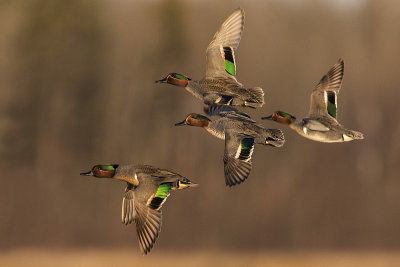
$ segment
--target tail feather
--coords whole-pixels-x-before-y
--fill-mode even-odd
[[[279,129],[266,129],[265,136],[264,144],[273,146],[278,147],[282,147],[285,141],[285,140],[283,132]]]
[[[364,135],[360,132],[356,131],[351,131],[353,139],[364,139]]]
[[[251,95],[245,102],[245,106],[251,107],[255,108],[263,106],[265,102],[264,101],[264,92],[262,88],[260,87],[254,87],[252,88],[248,88],[248,92],[249,91]]]
[[[199,185],[197,184],[192,182],[188,179],[186,177],[182,177],[182,178],[177,180],[175,185],[174,188],[179,189],[185,189],[189,187],[195,187]]]

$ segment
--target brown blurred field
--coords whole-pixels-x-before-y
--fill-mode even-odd
[[[299,267],[340,267],[372,267],[383,266],[388,267],[392,266],[395,267],[400,265],[400,254],[393,252],[299,252],[292,253],[286,252],[249,253],[243,252],[223,252],[207,251],[185,252],[170,251],[156,252],[148,256],[141,256],[129,249],[122,249],[118,251],[112,250],[86,250],[82,251],[72,250],[34,250],[22,249],[14,251],[4,252],[0,254],[0,265],[9,267],[20,266],[44,267],[49,266],[159,266],[207,266],[211,267],[224,266],[263,266],[286,267],[292,266]]]
[[[20,1],[4,0],[0,2],[0,185],[0,266],[63,266],[119,266],[134,263],[153,265],[166,258],[171,265],[218,266],[222,264],[264,266],[399,266],[400,234],[400,181],[398,172],[400,160],[400,90],[400,2],[392,0],[320,1],[316,0],[210,1],[157,0],[153,1],[35,0]],[[256,147],[253,157],[253,167],[249,180],[236,188],[227,188],[224,184],[222,155],[224,143],[200,129],[172,126],[191,112],[202,112],[202,104],[182,89],[153,82],[171,72],[182,73],[199,80],[204,74],[205,50],[214,33],[227,16],[239,6],[245,9],[246,15],[244,35],[236,54],[238,80],[249,87],[260,86],[265,90],[266,106],[248,113],[256,120],[280,108],[301,118],[307,114],[311,89],[339,58],[345,59],[344,82],[338,98],[338,120],[347,127],[365,133],[365,140],[339,144],[323,144],[306,140],[282,125],[262,121],[263,126],[283,129],[287,142],[281,149]],[[85,178],[78,174],[96,164],[105,162],[122,164],[143,163],[175,170],[201,185],[195,189],[173,192],[164,207],[162,232],[151,255],[144,257],[139,255],[134,227],[120,225],[120,207],[124,185],[118,182]]]

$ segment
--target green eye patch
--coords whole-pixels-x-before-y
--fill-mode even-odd
[[[283,116],[281,117],[291,118],[293,117],[289,114],[284,112],[278,112],[278,115]]]
[[[175,73],[173,76],[175,78],[182,80],[189,80],[189,78],[183,75]]]
[[[191,117],[198,120],[202,120],[211,121],[210,119],[205,116],[197,114],[192,114]]]
[[[109,171],[115,170],[115,167],[112,165],[100,165],[100,169],[102,170]]]

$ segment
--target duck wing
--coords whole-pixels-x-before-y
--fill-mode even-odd
[[[251,159],[254,149],[254,138],[246,135],[240,134],[230,130],[225,130],[225,148],[223,160],[224,161],[224,165],[225,181],[227,186],[233,186],[241,183],[245,181],[249,175],[252,167]]]
[[[224,22],[215,34],[206,51],[206,77],[223,77],[235,80],[236,82],[236,73],[235,52],[240,42],[244,26],[244,10],[240,8],[232,13]]]
[[[309,112],[309,117],[314,117],[323,116],[331,118],[337,121],[337,96],[340,90],[343,78],[344,70],[344,61],[340,58],[337,63],[324,75],[313,91],[311,95],[310,107]]]
[[[139,242],[139,246],[143,254],[149,253],[157,239],[161,229],[162,215],[161,211],[158,209],[154,209],[150,207],[144,203],[137,201],[135,201],[135,205],[134,207],[135,211],[135,215],[134,220],[136,225],[136,229]]]
[[[173,188],[174,184],[173,182],[158,183],[155,181],[148,181],[143,182],[136,188],[134,196],[134,213],[135,215],[133,219],[136,225],[136,229],[140,248],[143,254],[147,254],[152,248],[158,236],[161,229],[162,215],[161,208],[170,194],[169,191]]]
[[[134,204],[134,187],[132,184],[128,183],[127,184],[123,198],[122,205],[122,223],[126,225],[132,223],[135,215]]]

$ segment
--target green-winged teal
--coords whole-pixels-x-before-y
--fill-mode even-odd
[[[207,106],[214,103],[222,105],[244,106],[256,108],[261,107],[264,103],[264,93],[261,87],[245,88],[236,78],[235,52],[239,44],[244,26],[244,10],[240,8],[231,14],[216,33],[213,38],[206,51],[206,73],[204,79],[197,81],[193,80],[184,75],[176,73],[170,73],[164,78],[155,82],[167,83],[183,87],[194,96],[202,100],[206,105],[205,110],[207,110]]]
[[[286,112],[278,111],[267,117],[262,118],[276,121],[287,125],[301,135],[309,139],[316,141],[328,143],[351,141],[357,139],[363,139],[364,137],[362,133],[344,128],[337,120],[337,95],[341,87],[344,70],[344,61],[341,59],[324,75],[311,94],[311,100],[309,113],[307,118],[297,121],[295,116],[293,116]]]
[[[169,195],[169,190],[182,189],[197,185],[193,183],[188,179],[176,173],[167,170],[145,165],[132,165],[120,166],[117,164],[105,164],[101,165],[95,165],[89,172],[81,173],[81,175],[93,176],[99,178],[110,178],[125,181],[127,184],[123,198],[122,205],[122,223],[127,225],[135,221],[140,248],[143,254],[147,254],[152,248],[160,232],[162,217],[161,207]]]
[[[218,119],[212,121],[208,117],[194,113],[189,114],[182,122],[174,124],[177,126],[185,125],[201,127],[206,129],[211,134],[221,139],[225,139],[225,148],[223,160],[224,164],[225,181],[227,186],[232,186],[244,182],[249,175],[252,167],[251,158],[254,148],[254,144],[271,145],[271,146],[280,147],[284,144],[285,139],[282,131],[278,129],[266,129],[259,125],[254,121],[245,115],[233,111],[228,112],[221,112]]]

